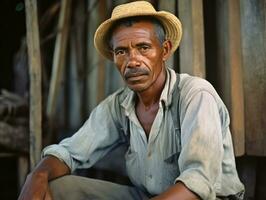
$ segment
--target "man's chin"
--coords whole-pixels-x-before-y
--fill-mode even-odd
[[[140,85],[137,84],[135,85],[127,85],[131,90],[137,93],[140,93],[146,90],[146,87],[142,85],[138,84]]]

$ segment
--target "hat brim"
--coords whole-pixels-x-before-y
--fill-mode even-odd
[[[132,14],[132,13],[121,15],[115,19],[111,18],[103,22],[98,28],[95,33],[94,38],[94,45],[96,49],[101,55],[110,60],[113,60],[113,56],[109,48],[107,38],[107,33],[108,35],[110,29],[116,21],[126,18],[130,17],[141,16],[146,16],[153,17],[160,21],[164,28],[166,33],[166,37],[165,39],[170,41],[172,45],[171,53],[172,55],[177,48],[178,48],[182,35],[182,27],[181,23],[178,18],[174,15],[168,12],[162,11],[157,11],[159,12],[143,13],[136,13]]]

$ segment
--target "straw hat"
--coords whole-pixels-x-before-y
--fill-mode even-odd
[[[98,28],[95,33],[94,38],[94,43],[95,47],[100,54],[109,59],[113,60],[112,56],[111,56],[109,48],[107,39],[107,35],[110,29],[114,23],[118,20],[129,17],[140,16],[150,16],[155,18],[160,21],[164,28],[166,33],[166,39],[171,40],[172,46],[171,53],[173,53],[177,48],[180,42],[182,34],[182,26],[178,18],[174,15],[169,12],[163,11],[159,11],[157,12],[154,8],[149,2],[145,1],[137,1],[129,3],[120,5],[114,8],[111,18],[103,22]]]

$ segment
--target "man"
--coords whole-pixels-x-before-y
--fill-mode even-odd
[[[165,62],[178,47],[182,33],[181,25],[178,19],[170,13],[162,11],[157,13],[148,2],[138,1],[117,6],[112,13],[112,17],[101,24],[95,34],[95,47],[101,54],[115,63],[127,86],[119,90],[110,96],[94,109],[87,121],[79,131],[70,138],[63,140],[60,144],[48,146],[43,152],[43,158],[39,164],[28,176],[19,199],[51,199],[51,192],[54,199],[150,199],[178,199],[183,200],[202,199],[206,200],[219,199],[243,199],[244,188],[237,175],[229,126],[229,119],[227,110],[212,86],[205,80],[184,74],[177,74],[165,66]],[[128,142],[128,150],[125,156],[128,175],[134,186],[124,186],[113,183],[68,175],[77,168],[87,168],[92,166],[100,159],[114,148]]]

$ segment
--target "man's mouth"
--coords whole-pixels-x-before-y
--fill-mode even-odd
[[[134,68],[130,69],[126,70],[126,71],[124,75],[125,80],[132,79],[137,79],[142,76],[148,75],[149,73],[146,69],[140,68]]]

